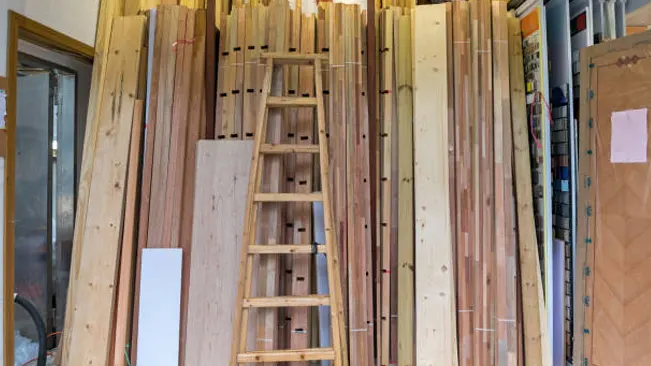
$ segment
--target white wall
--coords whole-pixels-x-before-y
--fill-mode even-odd
[[[8,16],[8,11],[12,10],[67,35],[88,45],[93,46],[95,35],[99,0],[0,0],[0,76],[6,76],[6,63]],[[0,180],[0,244],[4,247],[4,180]],[[4,342],[2,338],[4,333],[3,319],[0,315],[0,365],[4,361]],[[0,252],[0,276],[4,277],[3,260],[4,248]],[[4,159],[0,158],[0,179],[4,176]],[[3,290],[0,294],[0,308],[4,311]],[[14,299],[6,299],[7,303]]]
[[[7,42],[8,10],[12,10],[91,46],[94,44],[99,0],[0,0],[0,76],[6,76],[6,56]]]

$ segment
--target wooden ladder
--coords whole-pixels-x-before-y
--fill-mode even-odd
[[[261,56],[266,62],[266,69],[256,130],[248,191],[236,311],[234,322],[233,342],[230,365],[235,366],[245,363],[284,362],[298,362],[324,360],[332,360],[334,366],[348,366],[338,255],[330,198],[328,150],[325,124],[321,70],[322,61],[326,60],[328,56],[322,54],[266,53]],[[331,322],[332,347],[291,350],[246,351],[249,309],[255,308],[306,307],[330,306]],[[251,296],[253,264],[253,255],[303,254],[308,255],[318,253],[326,253],[329,290],[330,295],[280,296],[255,298]],[[258,205],[267,202],[316,202],[322,201],[324,210],[325,246],[307,243],[272,245],[256,245]],[[318,154],[320,158],[320,172],[322,192],[312,193],[260,193],[265,155],[292,154]],[[318,125],[318,145],[271,144],[267,142],[268,111],[272,108],[287,108],[290,107],[316,108]],[[274,68],[283,65],[313,65],[315,70],[315,97],[292,97],[270,96]]]

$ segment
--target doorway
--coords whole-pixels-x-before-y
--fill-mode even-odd
[[[48,349],[55,346],[63,329],[73,240],[77,184],[79,176],[92,71],[92,49],[78,42],[15,13],[10,13],[10,31],[7,72],[9,83],[8,93],[6,194],[5,207],[6,226],[4,256],[4,299],[10,300],[15,293],[30,301],[37,309],[46,327]],[[20,307],[14,307],[11,301],[5,301],[4,324],[5,365],[23,364],[35,356],[37,334],[31,317]]]

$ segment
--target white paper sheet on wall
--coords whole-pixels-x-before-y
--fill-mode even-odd
[[[6,93],[4,90],[0,90],[0,128],[5,128],[6,104]]]
[[[611,114],[611,163],[647,163],[647,144],[648,140],[647,123],[647,108],[614,112]]]

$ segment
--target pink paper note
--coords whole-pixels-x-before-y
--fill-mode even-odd
[[[612,112],[611,121],[611,163],[643,163],[647,162],[647,142],[648,138],[647,129],[647,108],[642,109],[630,110],[616,112]]]

